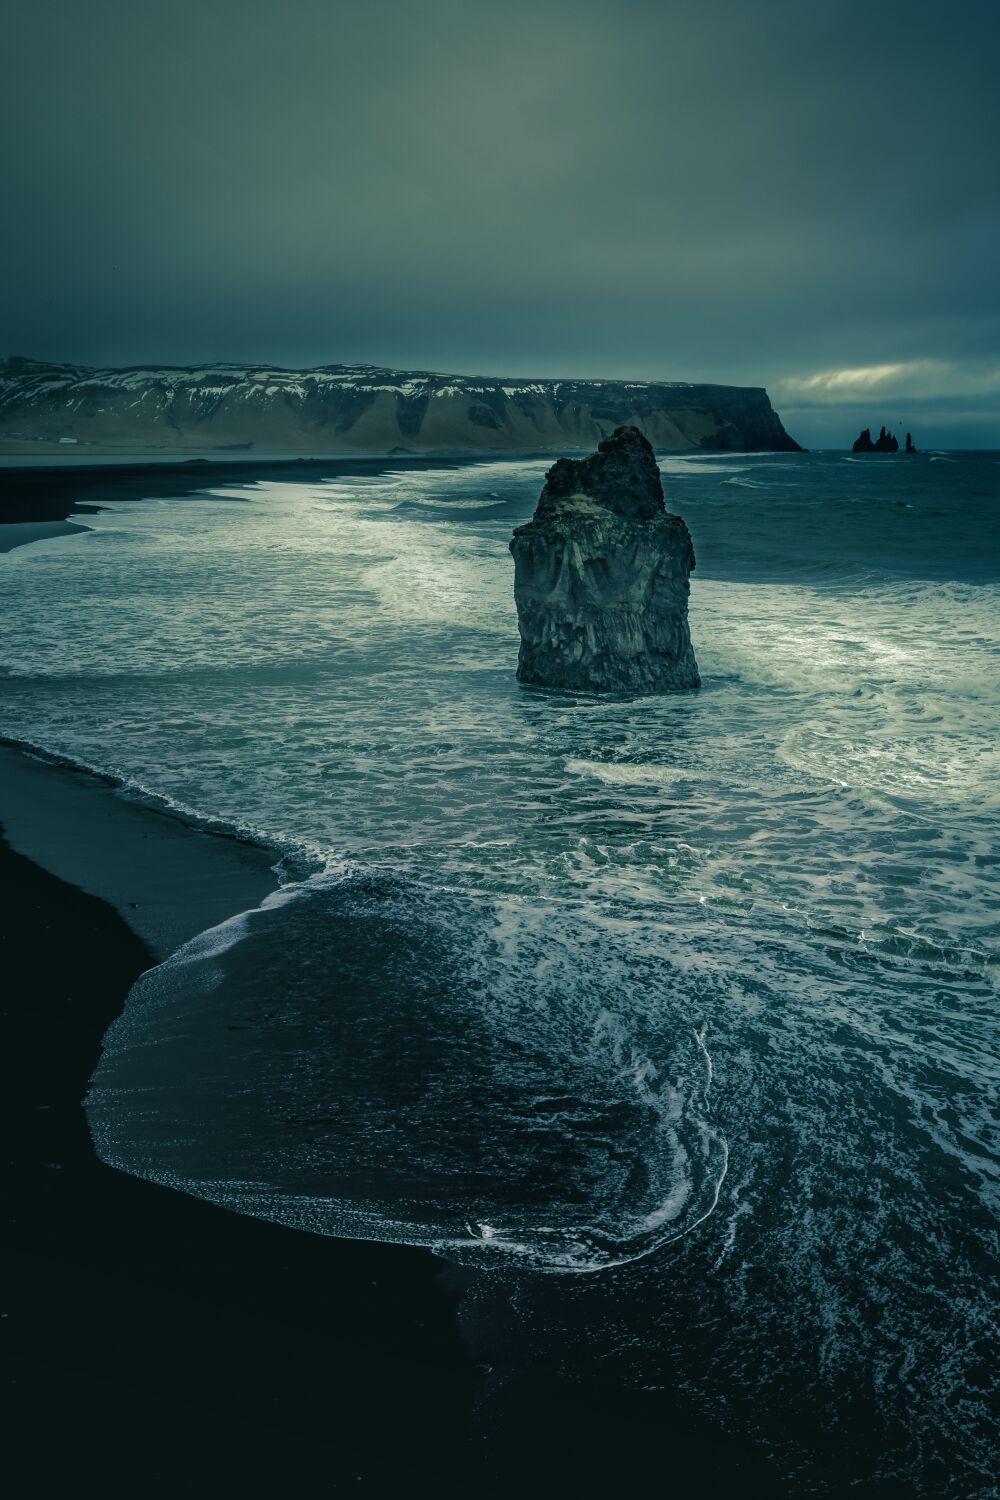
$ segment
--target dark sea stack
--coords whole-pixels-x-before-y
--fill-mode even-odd
[[[905,439],[905,452],[908,454],[914,454],[918,451],[913,444],[911,432],[907,432]]]
[[[572,691],[664,693],[701,686],[688,628],[689,575],[696,562],[686,522],[665,510],[660,474],[650,442],[634,427],[625,426],[600,443],[596,453],[583,460],[560,459],[548,473],[532,522],[515,530],[510,546],[515,562],[515,595],[521,639],[517,676],[524,683]]]
[[[864,429],[854,443],[852,449],[853,453],[894,453],[898,451],[899,447],[898,439],[882,425],[878,440],[872,441],[870,428]],[[907,451],[915,451],[910,446],[910,435],[907,433]]]

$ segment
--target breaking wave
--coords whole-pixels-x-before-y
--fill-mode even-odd
[[[139,980],[108,1036],[86,1107],[99,1154],[115,1166],[237,1209],[317,1232],[427,1245],[459,1260],[507,1259],[539,1271],[590,1272],[636,1259],[683,1234],[713,1211],[726,1167],[727,1145],[710,1120],[711,1058],[676,975],[649,975],[643,1008],[622,1000],[631,992],[623,947],[584,919],[550,911],[562,930],[555,944],[517,902],[487,905],[368,874],[284,888],[260,907],[198,938]],[[582,973],[573,956],[580,942],[606,951]]]

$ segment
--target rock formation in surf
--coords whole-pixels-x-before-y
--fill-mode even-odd
[[[913,444],[911,432],[907,432],[905,439],[905,452],[908,454],[915,453],[918,451]]]
[[[651,445],[636,427],[624,426],[599,444],[597,452],[584,460],[560,459],[549,471],[532,521],[515,530],[510,546],[515,562],[515,595],[521,639],[517,675],[524,683],[585,692],[623,691],[660,693],[701,686],[688,628],[689,575],[696,562],[686,522],[665,510],[660,474]]]
[[[856,453],[872,453],[897,452],[899,447],[898,439],[882,425],[879,437],[876,441],[872,440],[870,429],[864,429],[854,443],[852,451]]]

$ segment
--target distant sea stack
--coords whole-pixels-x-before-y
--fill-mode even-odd
[[[876,453],[897,452],[899,447],[898,439],[882,425],[879,437],[876,441],[872,440],[870,429],[864,429],[854,443],[852,451],[856,453]],[[908,446],[907,451],[916,451]],[[911,437],[907,434],[908,445]]]
[[[402,371],[367,365],[333,365],[304,370],[226,364],[180,368],[98,369],[13,358],[0,361],[0,450],[8,454],[183,453],[239,450],[244,456],[271,454],[422,454],[587,452],[621,424],[636,426],[658,448],[670,451],[801,451],[785,431],[763,388],[660,382],[503,379]]]
[[[584,460],[561,459],[549,470],[532,522],[515,530],[510,546],[516,564],[514,589],[521,639],[517,675],[525,683],[574,691],[663,693],[701,686],[688,628],[689,576],[696,562],[686,522],[665,510],[660,472],[650,443],[635,426],[623,426],[598,445],[597,452]]]
[[[905,439],[905,451],[907,454],[916,453],[918,452],[913,443],[911,433],[907,431]]]

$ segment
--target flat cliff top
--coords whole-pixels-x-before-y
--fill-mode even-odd
[[[40,385],[48,389],[84,384],[132,390],[151,384],[176,388],[216,383],[221,387],[239,384],[275,385],[287,390],[308,381],[320,385],[415,394],[429,388],[483,393],[501,390],[508,395],[538,395],[550,397],[560,392],[568,397],[579,391],[623,390],[672,392],[676,394],[737,392],[758,397],[766,396],[765,388],[704,382],[665,381],[632,381],[603,378],[513,377],[476,374],[469,375],[423,370],[402,370],[365,363],[335,363],[310,367],[246,364],[225,361],[183,366],[153,364],[119,367],[43,361],[17,355],[0,358],[0,390]]]
[[[183,367],[159,366],[99,368],[13,357],[0,361],[0,446],[6,453],[60,451],[60,445],[78,445],[96,452],[204,451],[218,449],[305,453],[588,452],[619,425],[635,425],[661,450],[751,451],[796,449],[762,388],[680,382],[506,378],[401,370],[365,364],[331,364],[308,369],[226,363]]]

